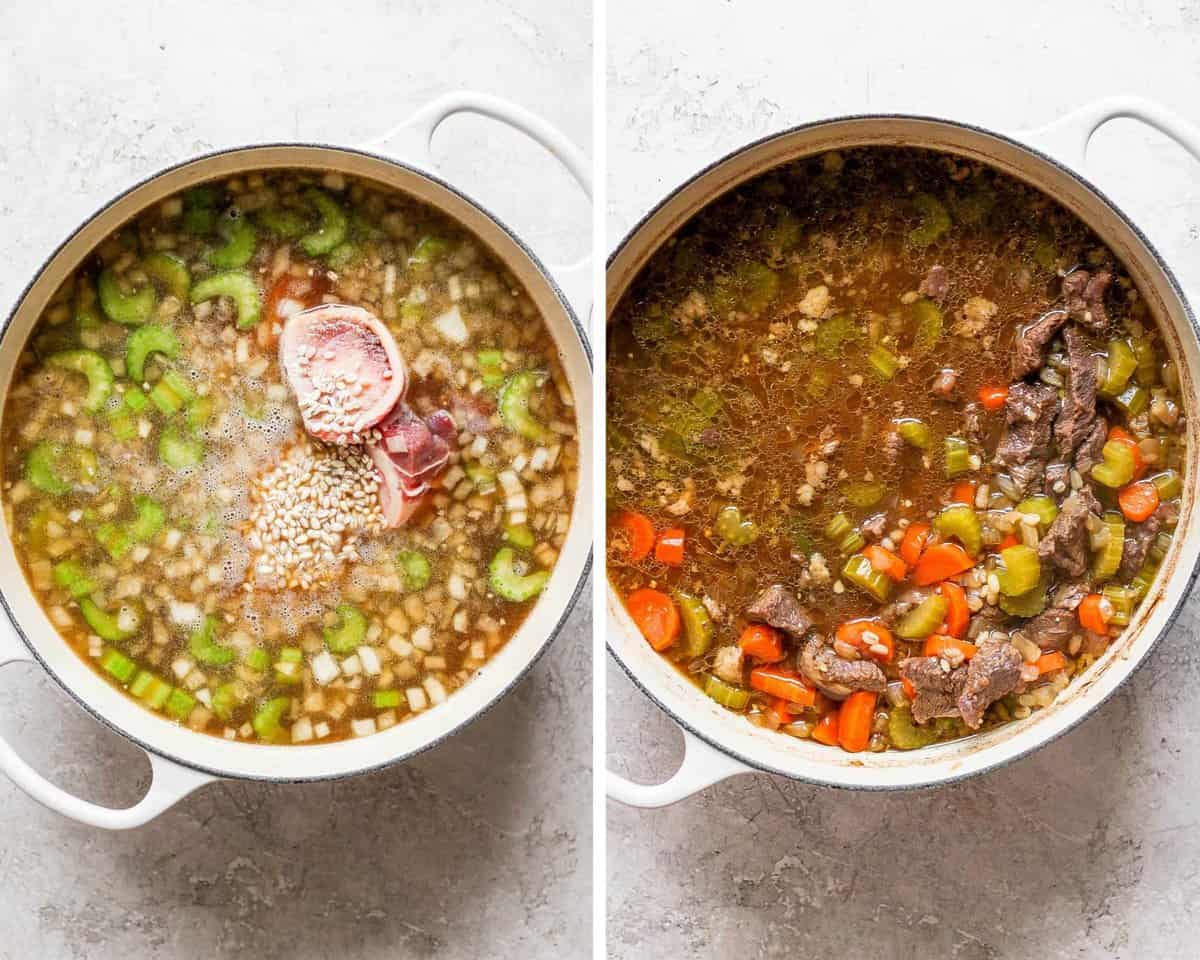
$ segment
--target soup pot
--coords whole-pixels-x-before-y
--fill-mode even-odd
[[[627,804],[648,807],[670,804],[715,782],[737,774],[765,771],[812,783],[867,790],[914,788],[956,781],[1018,759],[1063,734],[1100,706],[1145,658],[1176,617],[1196,577],[1200,542],[1195,505],[1198,445],[1195,384],[1200,372],[1200,346],[1195,319],[1171,270],[1140,229],[1082,173],[1087,144],[1098,126],[1117,117],[1135,118],[1163,132],[1200,159],[1200,131],[1160,106],[1135,98],[1115,98],[1091,104],[1042,129],[1013,137],[945,119],[896,115],[852,116],[807,124],[761,139],[712,164],[666,197],[622,241],[609,258],[606,287],[609,320],[631,282],[656,250],[709,202],[746,181],[800,157],[870,145],[925,147],[983,162],[1050,195],[1090,226],[1123,262],[1161,324],[1169,354],[1179,367],[1188,420],[1187,486],[1177,535],[1144,603],[1118,641],[1049,706],[1022,720],[967,738],[914,751],[852,754],[757,727],[709,699],[645,642],[610,584],[607,596],[608,649],[634,682],[684,729],[685,757],[677,773],[658,785],[637,784],[609,772],[608,795]]]
[[[370,737],[291,747],[230,741],[186,729],[144,709],[103,680],[58,635],[23,578],[6,525],[0,535],[0,664],[36,660],[67,693],[96,718],[146,751],[152,766],[152,782],[146,795],[132,808],[114,809],[86,802],[54,786],[20,758],[11,745],[0,739],[0,769],[35,799],[66,816],[97,826],[118,829],[141,825],[205,783],[222,778],[295,782],[344,777],[403,761],[441,742],[488,709],[527,672],[561,627],[590,568],[592,459],[591,356],[583,324],[590,306],[590,263],[587,258],[568,267],[547,268],[511,230],[474,200],[436,175],[430,145],[434,131],[445,118],[464,112],[486,115],[526,134],[553,153],[590,197],[591,181],[587,159],[566,137],[532,113],[494,97],[466,92],[441,97],[365,148],[299,143],[256,145],[223,150],[190,159],[150,176],[111,201],[79,227],[55,250],[21,295],[0,332],[0,393],[7,392],[20,351],[39,315],[59,285],[107,236],[142,210],[203,180],[281,167],[339,171],[399,189],[455,219],[487,245],[526,287],[554,338],[575,398],[580,448],[580,481],[567,541],[544,592],[518,631],[470,682],[437,707]]]

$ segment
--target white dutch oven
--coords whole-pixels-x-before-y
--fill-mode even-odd
[[[62,641],[33,597],[18,566],[7,528],[0,532],[0,600],[8,617],[0,617],[0,664],[35,659],[93,716],[145,749],[154,777],[147,793],[133,808],[113,809],[83,801],[50,784],[0,739],[0,768],[33,798],[68,817],[97,826],[118,829],[141,825],[205,783],[222,778],[303,781],[349,776],[401,761],[434,746],[480,715],[513,687],[538,658],[565,620],[590,566],[591,529],[592,438],[590,353],[582,323],[590,308],[590,263],[588,258],[566,268],[545,268],[523,243],[483,207],[434,175],[430,143],[437,125],[453,114],[468,112],[489,116],[527,134],[558,158],[590,197],[591,181],[587,160],[567,138],[528,111],[488,95],[460,93],[440,98],[364,150],[327,145],[275,144],[223,150],[163,170],[122,194],[88,220],[55,251],[19,299],[0,336],[0,395],[5,393],[24,342],[47,301],[69,273],[116,228],[146,208],[200,181],[252,171],[283,167],[335,170],[380,182],[410,194],[454,218],[488,245],[530,292],[555,340],[575,398],[581,458],[579,487],[567,541],[545,591],[520,629],[472,681],[438,707],[371,737],[321,745],[265,746],[198,734],[147,711],[106,683]]]
[[[1195,320],[1174,275],[1140,230],[1081,173],[1087,144],[1098,126],[1117,117],[1135,118],[1163,132],[1200,159],[1200,131],[1161,107],[1133,97],[1092,103],[1048,127],[1012,138],[953,121],[909,116],[856,116],[805,125],[756,142],[710,166],[666,198],[622,242],[609,259],[606,284],[609,318],[626,289],[652,254],[703,206],[746,180],[799,157],[865,145],[909,145],[941,150],[983,162],[1043,190],[1090,225],[1127,267],[1164,329],[1167,346],[1180,371],[1188,417],[1188,482],[1178,534],[1149,594],[1120,640],[1046,710],[980,735],[918,751],[852,754],[758,728],[714,703],[647,645],[609,585],[606,633],[610,651],[638,686],[683,728],[686,753],[680,769],[664,783],[642,786],[609,772],[608,795],[627,804],[650,807],[669,804],[736,774],[765,771],[819,784],[870,790],[914,788],[962,779],[1017,759],[1060,736],[1103,703],[1143,660],[1172,623],[1195,578],[1200,547],[1195,506],[1198,448],[1195,383],[1200,371],[1200,347]]]

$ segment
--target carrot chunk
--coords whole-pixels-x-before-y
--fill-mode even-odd
[[[939,588],[942,595],[947,602],[947,610],[944,633],[950,636],[960,638],[964,636],[968,628],[970,617],[970,611],[963,588],[957,584],[949,581],[943,581]]]
[[[916,566],[930,536],[931,527],[928,523],[914,522],[909,525],[904,534],[900,548],[900,556],[910,568]]]
[[[870,562],[873,568],[884,573],[896,582],[902,582],[907,576],[908,568],[905,562],[898,556],[880,545],[873,544],[866,547],[863,552]]]
[[[919,586],[927,586],[940,582],[969,570],[974,564],[973,560],[962,547],[954,543],[947,542],[937,544],[925,550],[914,570],[914,583]]]
[[[823,715],[812,733],[812,738],[821,743],[831,746],[838,744],[839,740],[839,716],[840,710],[834,710]]]
[[[1111,602],[1101,594],[1093,593],[1085,597],[1078,607],[1077,613],[1080,624],[1086,630],[1100,634],[1106,634],[1113,612]]]
[[[805,706],[813,706],[815,702],[815,690],[807,685],[796,672],[786,668],[776,667],[757,667],[751,671],[750,684],[752,688],[787,701]]]
[[[952,486],[951,497],[951,502],[973,506],[975,501],[977,489],[977,483],[973,481],[960,481]]]
[[[890,662],[894,656],[895,646],[894,638],[887,626],[880,619],[864,618],[843,623],[836,628],[836,635],[838,639],[860,650],[867,656],[882,662]],[[887,649],[885,653],[879,653],[872,649],[877,646]]]
[[[978,395],[981,404],[988,412],[995,412],[1004,407],[1010,389],[1003,385],[988,385],[981,388]]]
[[[632,618],[653,649],[660,652],[669,648],[675,641],[679,634],[681,623],[680,615],[674,601],[666,594],[651,588],[641,588],[630,594],[626,601],[626,606]]]
[[[1133,522],[1141,522],[1149,518],[1159,506],[1160,499],[1157,489],[1152,481],[1142,480],[1130,484],[1120,490],[1118,497],[1118,503],[1123,514],[1127,519]]]
[[[618,528],[626,533],[629,543],[629,558],[634,562],[639,562],[649,554],[655,543],[654,527],[650,519],[643,514],[631,511],[627,511],[621,515],[617,523]]]
[[[861,752],[867,748],[873,728],[877,694],[869,691],[854,691],[843,703],[839,712],[838,733],[838,741],[843,750],[853,753]]]
[[[935,657],[940,656],[947,651],[953,649],[958,650],[962,655],[964,660],[970,660],[977,651],[976,645],[964,640],[955,637],[938,634],[933,634],[927,638],[923,644],[922,655],[928,657]]]
[[[1068,663],[1066,657],[1059,650],[1042,654],[1034,663],[1041,675],[1059,670],[1064,669]]]
[[[782,636],[780,632],[768,626],[760,624],[752,624],[743,631],[739,639],[739,645],[743,653],[763,662],[772,663],[782,660],[785,655]]]
[[[685,531],[680,528],[671,528],[663,531],[659,536],[655,548],[655,560],[673,566],[679,566],[683,563]]]

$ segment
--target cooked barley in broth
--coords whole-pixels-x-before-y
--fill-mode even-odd
[[[278,170],[203,184],[148,210],[106,240],[57,293],[30,335],[9,389],[3,424],[5,518],[27,579],[58,632],[101,676],[168,720],[225,738],[271,743],[325,742],[384,729],[438,704],[464,684],[512,637],[544,586],[567,534],[579,460],[573,402],[553,341],[529,295],[497,259],[460,225],[396,190],[336,173]]]
[[[1149,588],[1178,518],[1187,439],[1178,379],[1154,319],[1120,263],[1090,230],[1047,196],[980,164],[914,148],[864,148],[794,162],[715,200],[654,255],[616,309],[608,345],[608,567],[611,578],[648,641],[716,700],[760,725],[855,751],[922,747],[1044,708],[1119,635]]]

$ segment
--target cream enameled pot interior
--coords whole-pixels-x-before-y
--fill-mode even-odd
[[[589,562],[591,539],[592,416],[589,360],[573,315],[534,257],[491,217],[461,195],[426,174],[379,157],[334,147],[282,145],[238,149],[195,160],[171,169],[128,191],[91,219],[54,254],[20,300],[0,341],[0,390],[7,391],[20,350],[48,300],[65,279],[105,237],[142,210],[201,181],[253,171],[284,167],[339,171],[352,176],[371,179],[407,193],[458,220],[497,255],[529,291],[557,345],[575,399],[580,449],[580,482],[567,541],[546,589],[520,629],[471,681],[441,705],[373,736],[321,745],[286,747],[228,741],[187,730],[143,709],[101,679],[62,641],[37,603],[20,570],[6,524],[0,524],[0,594],[13,621],[39,660],[74,697],[109,725],[158,754],[219,775],[284,779],[307,779],[346,775],[407,757],[441,740],[484,710],[513,685],[545,647],[569,609]]]
[[[1184,299],[1172,277],[1143,237],[1107,200],[1073,173],[1018,143],[974,128],[938,120],[904,117],[858,117],[813,124],[756,143],[713,165],[676,192],[634,229],[609,260],[606,283],[609,321],[626,288],[657,249],[706,204],[745,181],[794,159],[834,150],[870,145],[911,146],[946,151],[988,164],[1049,194],[1089,225],[1125,265],[1162,326],[1169,353],[1179,366],[1188,419],[1187,484],[1177,536],[1152,588],[1123,636],[1049,707],[1033,713],[1031,717],[973,737],[917,751],[851,754],[759,728],[711,701],[646,644],[610,585],[607,594],[609,648],[637,684],[683,725],[717,748],[755,767],[821,783],[860,788],[902,788],[949,781],[1001,764],[1028,752],[1070,728],[1104,700],[1144,658],[1171,621],[1195,576],[1200,540],[1196,535],[1195,487],[1197,476],[1196,378],[1200,370],[1200,345]]]

